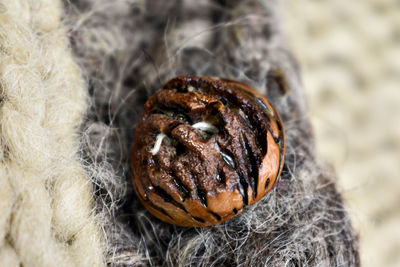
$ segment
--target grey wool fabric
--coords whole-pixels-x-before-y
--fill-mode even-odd
[[[55,67],[59,64],[76,64],[80,69],[80,74],[68,78],[77,80],[77,94],[82,97],[75,102],[87,112],[80,111],[69,130],[75,132],[70,160],[83,175],[86,182],[81,193],[92,200],[85,200],[84,218],[69,216],[65,223],[56,223],[57,234],[51,226],[47,237],[57,243],[51,248],[75,266],[351,266],[359,266],[358,241],[336,186],[335,173],[316,158],[311,128],[307,116],[307,109],[298,66],[289,52],[281,31],[281,11],[278,0],[176,0],[172,1],[150,0],[65,0],[58,7],[62,12],[62,32],[65,52],[75,62],[52,61]],[[145,210],[134,194],[130,180],[129,161],[136,121],[145,101],[170,78],[185,74],[214,76],[235,79],[248,83],[265,95],[281,114],[286,129],[287,143],[286,161],[281,179],[274,190],[255,205],[247,206],[242,214],[222,224],[203,228],[186,228],[169,225],[157,219]],[[35,260],[41,255],[29,257],[34,244],[13,242],[13,232],[1,231],[0,253],[10,250],[14,253],[10,261],[28,266],[51,266],[51,257],[46,261]],[[57,182],[51,187],[43,187],[42,194],[49,191],[50,203],[56,203],[65,188],[61,186],[55,194],[52,190],[58,186]],[[15,209],[4,207],[10,215],[3,225],[14,226],[13,213]],[[49,213],[49,224],[54,223],[53,216],[64,222],[62,215]],[[59,119],[59,124],[71,114],[63,112]],[[0,143],[4,149],[9,141],[2,136]],[[70,235],[59,237],[64,228],[71,231]],[[49,100],[50,104],[56,93],[48,90]],[[1,167],[11,162],[3,156]],[[62,134],[53,138],[61,145]],[[96,248],[93,253],[85,253],[88,247]],[[63,252],[64,247],[73,247],[72,252]],[[0,196],[10,191],[3,192],[0,186]],[[1,80],[3,89],[8,86]],[[55,48],[43,46],[50,51]],[[49,245],[42,242],[43,249]],[[78,228],[70,228],[75,223]]]

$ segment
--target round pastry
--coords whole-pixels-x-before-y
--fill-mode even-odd
[[[225,221],[242,212],[244,206],[256,203],[277,183],[283,166],[285,153],[285,137],[283,124],[275,108],[260,94],[250,86],[238,81],[210,77],[190,76],[180,76],[169,81],[145,103],[143,111],[137,123],[130,165],[134,190],[142,203],[153,215],[166,222],[181,226],[209,226]]]

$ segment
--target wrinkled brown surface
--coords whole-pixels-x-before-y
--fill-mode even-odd
[[[206,226],[222,222],[242,212],[244,205],[253,204],[260,199],[275,185],[282,169],[285,149],[283,126],[278,114],[265,98],[250,87],[240,82],[207,77],[181,76],[170,81],[147,101],[136,129],[134,145],[131,160],[131,164],[134,188],[140,200],[152,214],[167,222],[183,226]],[[208,132],[192,127],[199,122],[207,122],[218,129],[217,133]],[[166,135],[158,152],[153,155],[151,151],[160,132]]]

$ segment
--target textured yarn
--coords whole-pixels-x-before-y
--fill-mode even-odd
[[[46,0],[0,0],[0,7],[0,149],[0,266],[101,266],[103,261],[103,253],[101,233],[94,216],[93,208],[92,187],[81,165],[77,154],[79,147],[79,138],[77,128],[80,124],[86,107],[86,92],[80,72],[69,51],[66,32],[61,24],[62,5],[60,1]]]
[[[130,266],[135,265],[156,266],[359,266],[357,239],[336,187],[336,179],[332,171],[318,162],[314,154],[313,138],[307,116],[306,106],[296,63],[287,50],[281,31],[280,10],[277,1],[271,0],[220,1],[204,0],[157,1],[153,0],[78,0],[66,2],[66,22],[72,30],[71,41],[77,59],[87,80],[91,103],[83,129],[85,133],[82,145],[82,157],[87,163],[86,168],[97,187],[95,197],[107,243],[106,262],[113,266]],[[208,228],[184,228],[168,225],[151,216],[140,204],[132,192],[128,162],[137,117],[146,99],[170,78],[182,74],[207,75],[239,79],[254,86],[276,106],[286,125],[288,150],[282,178],[276,189],[257,204],[246,208],[242,214],[227,222]]]
[[[340,195],[336,188],[336,179],[332,171],[316,159],[303,91],[296,63],[288,51],[282,36],[278,0],[64,0],[62,4],[54,0],[0,0],[0,215],[0,266],[97,266],[106,264],[112,266],[359,266],[358,243]],[[254,86],[276,106],[284,121],[287,137],[287,158],[281,179],[276,188],[255,205],[246,207],[243,213],[224,223],[207,228],[181,228],[163,223],[148,213],[133,194],[128,165],[136,121],[145,101],[168,79],[183,74],[218,76],[241,80]],[[74,55],[68,50],[71,45]]]

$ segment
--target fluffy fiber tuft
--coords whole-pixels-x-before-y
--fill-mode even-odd
[[[64,13],[58,0],[1,0],[0,5],[0,238],[0,266],[98,266],[104,263],[115,266],[359,266],[357,240],[340,196],[335,187],[336,179],[330,170],[317,162],[297,66],[287,49],[280,31],[279,8],[276,0],[177,0],[173,1],[143,0],[64,0]],[[129,157],[137,118],[146,99],[170,78],[181,74],[206,75],[238,79],[254,86],[276,106],[283,119],[287,133],[287,158],[282,177],[276,188],[257,204],[246,208],[242,214],[227,222],[207,228],[182,228],[163,223],[149,214],[134,196],[129,175]],[[74,63],[68,48],[67,35],[75,55]],[[69,31],[65,32],[60,20],[61,14]],[[81,136],[76,130],[81,123]],[[89,108],[85,105],[89,94]],[[82,82],[81,73],[87,81]]]
[[[358,244],[340,195],[335,188],[336,179],[329,169],[318,164],[315,156],[310,126],[307,119],[305,103],[296,63],[288,52],[280,31],[279,8],[275,0],[248,0],[244,1],[204,0],[159,1],[151,0],[77,0],[66,2],[66,22],[71,28],[71,41],[76,56],[86,77],[92,102],[83,129],[85,133],[82,154],[87,170],[97,187],[96,197],[98,213],[102,215],[102,222],[107,242],[107,261],[110,265],[195,266],[353,266],[359,265]],[[181,74],[208,75],[238,79],[251,84],[268,97],[280,112],[286,126],[288,150],[287,159],[282,178],[276,189],[256,205],[246,208],[242,215],[216,226],[204,228],[182,228],[169,225],[154,218],[142,207],[132,192],[128,164],[136,120],[146,99],[170,78]]]

